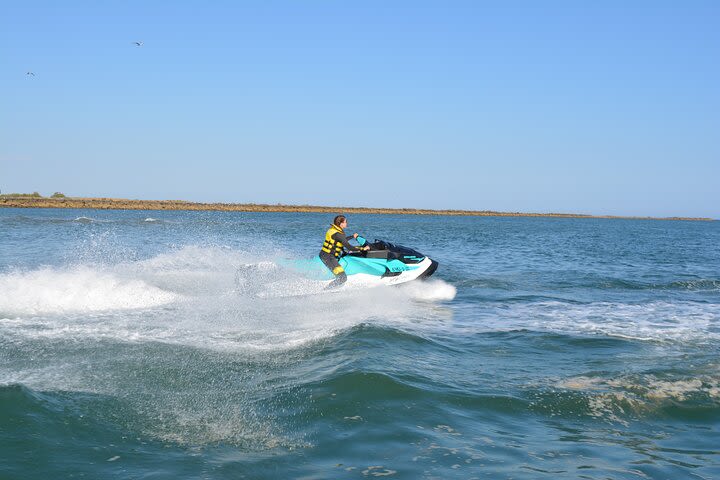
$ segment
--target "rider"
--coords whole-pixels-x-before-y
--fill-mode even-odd
[[[347,218],[343,215],[337,215],[334,219],[332,224],[325,234],[325,239],[319,257],[325,265],[336,277],[327,288],[334,288],[340,286],[347,280],[347,276],[343,268],[339,263],[339,257],[343,252],[343,248],[349,251],[355,251],[368,250],[369,246],[361,247],[356,247],[350,244],[344,230],[347,226]],[[350,238],[357,238],[359,234],[355,233]]]

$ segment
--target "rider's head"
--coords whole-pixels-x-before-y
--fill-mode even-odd
[[[347,220],[345,216],[343,215],[338,215],[333,219],[333,224],[343,229],[347,226]]]

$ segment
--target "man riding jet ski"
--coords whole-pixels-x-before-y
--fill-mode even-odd
[[[436,271],[439,263],[412,249],[380,240],[370,243],[356,233],[351,236],[359,242],[359,247],[352,246],[344,230],[347,226],[346,216],[338,215],[326,233],[321,252],[317,258],[326,268],[326,275],[332,273],[335,277],[326,288],[338,288],[350,279],[350,283],[370,286],[379,285],[392,285],[428,277]]]

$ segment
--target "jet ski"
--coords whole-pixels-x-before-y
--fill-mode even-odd
[[[321,291],[342,291],[347,289],[366,288],[387,285],[396,285],[416,280],[424,279],[434,274],[439,263],[411,248],[377,239],[373,242],[368,242],[359,235],[356,240],[360,246],[369,246],[367,250],[347,253],[339,258],[339,263],[344,269],[348,277],[344,284],[336,288],[326,289],[336,279],[318,256],[308,259],[277,259],[272,262],[264,262],[238,266],[235,277],[236,292],[243,295],[254,295],[260,297],[289,296],[299,296],[317,293]],[[298,277],[303,280],[297,284]],[[287,276],[290,271],[293,275]]]
[[[373,242],[368,242],[362,237],[357,237],[357,243],[361,246],[368,246],[369,250],[348,253],[339,258],[339,262],[349,277],[344,286],[364,286],[395,285],[415,280],[425,279],[435,273],[438,267],[439,263],[411,248],[377,239]],[[315,272],[329,284],[335,277],[324,265],[318,256],[312,260]]]

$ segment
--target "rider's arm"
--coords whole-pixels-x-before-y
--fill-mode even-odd
[[[341,243],[346,250],[351,251],[361,251],[361,249],[350,244],[348,238],[343,234],[339,232],[336,232],[333,236],[333,237],[336,241]]]

